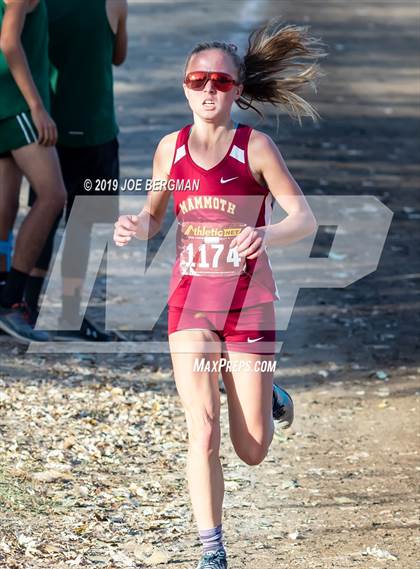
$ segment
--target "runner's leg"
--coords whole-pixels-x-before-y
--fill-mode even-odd
[[[11,245],[9,241],[9,237],[14,225],[19,205],[19,195],[22,178],[22,175],[12,157],[0,157],[0,257],[0,283],[5,279],[9,270],[7,257],[12,253],[8,250]]]
[[[23,272],[28,273],[33,269],[51,228],[57,216],[63,207],[66,199],[66,194],[57,155],[55,148],[41,146],[37,144],[31,144],[12,151],[13,157],[17,165],[30,182],[37,196],[37,200],[23,222],[17,236],[13,261],[13,267]]]
[[[216,333],[209,330],[180,330],[169,335],[169,341],[176,385],[185,413],[189,437],[189,444],[187,466],[187,475],[190,495],[194,514],[199,530],[214,528],[221,524],[224,489],[223,474],[219,456],[220,438],[220,397],[218,379],[218,372],[208,371],[201,372],[193,371],[194,359],[204,358],[211,362],[219,360],[220,354],[206,354],[204,348],[207,342],[221,342]],[[185,346],[190,346],[192,342],[197,342],[194,353],[180,353]]]
[[[32,185],[37,195],[37,202],[25,218],[19,229],[16,240],[10,273],[7,278],[6,284],[2,287],[0,295],[0,329],[22,341],[47,341],[49,337],[46,333],[34,330],[29,319],[30,315],[22,301],[26,283],[47,238],[50,229],[58,213],[63,207],[65,200],[65,191],[57,156],[55,148],[41,146],[36,143],[31,143],[12,151],[13,158],[18,168],[26,177]]]
[[[93,205],[89,210],[71,218],[66,228],[61,271],[63,280],[62,307],[62,319],[71,324],[76,323],[79,318],[81,299],[81,293],[87,270],[89,259],[92,227],[96,223],[113,223],[119,213],[119,200],[118,191],[111,190],[92,194],[84,189],[85,179],[113,181],[119,179],[119,144],[116,138],[108,142],[97,146],[81,148],[60,148],[60,158],[69,198],[66,210],[66,224],[72,211],[74,201],[79,196],[88,196]],[[85,317],[84,322],[98,338],[104,340],[112,337],[98,328]]]
[[[230,432],[232,443],[237,454],[243,461],[250,465],[257,465],[263,461],[267,453],[273,438],[274,428],[272,413],[273,383],[273,371],[258,371],[256,362],[271,362],[275,359],[273,355],[262,355],[240,352],[228,351],[222,355],[231,363],[231,372],[222,367],[222,375],[227,394]]]

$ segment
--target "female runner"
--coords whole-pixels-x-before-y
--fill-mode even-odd
[[[253,101],[283,105],[294,118],[309,115],[315,120],[320,115],[296,92],[319,76],[318,65],[310,61],[323,55],[319,40],[308,35],[307,29],[283,25],[275,19],[251,34],[246,55],[241,59],[234,45],[221,42],[202,43],[196,46],[187,58],[183,88],[193,114],[193,123],[164,137],[159,144],[154,157],[153,178],[162,188],[161,180],[184,182],[184,191],[173,191],[175,211],[178,219],[177,254],[169,290],[168,335],[177,389],[185,412],[189,436],[187,473],[190,497],[204,551],[196,569],[226,569],[227,559],[222,537],[222,510],[224,483],[219,455],[220,437],[220,399],[217,373],[221,371],[227,394],[231,440],[238,456],[249,465],[259,465],[267,454],[274,433],[273,412],[290,424],[293,417],[293,405],[286,392],[275,389],[273,406],[273,371],[262,371],[264,364],[274,360],[275,328],[273,301],[278,298],[267,255],[267,245],[286,245],[315,232],[316,221],[298,185],[289,172],[277,147],[268,136],[243,124],[236,125],[230,116],[234,101],[242,108],[254,108]],[[159,232],[172,190],[149,192],[145,208],[137,215],[120,216],[115,224],[114,241],[119,247],[127,244],[132,238],[147,239]],[[289,215],[279,223],[269,225],[274,198]],[[307,59],[310,64],[297,63],[298,56]],[[198,184],[198,190],[193,188],[194,179]]]

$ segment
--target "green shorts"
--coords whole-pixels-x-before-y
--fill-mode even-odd
[[[0,121],[0,154],[7,154],[9,151],[14,150],[38,141],[37,130],[29,112],[23,112],[16,116],[1,120]]]

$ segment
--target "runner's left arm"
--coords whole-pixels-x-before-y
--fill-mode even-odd
[[[266,245],[284,245],[292,243],[314,233],[317,227],[317,222],[307,201],[299,186],[289,171],[281,154],[277,147],[270,137],[258,131],[253,130],[250,138],[248,151],[249,163],[252,171],[268,188],[281,208],[287,212],[287,217],[280,222],[275,224],[254,228],[248,227],[232,241],[231,247],[237,246],[238,254],[252,260],[262,254]]]

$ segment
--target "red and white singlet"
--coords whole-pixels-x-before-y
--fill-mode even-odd
[[[168,305],[191,309],[200,309],[208,311],[223,311],[261,304],[279,299],[266,250],[258,258],[249,260],[239,256],[235,248],[229,250],[229,242],[247,225],[254,227],[269,225],[274,201],[268,189],[257,182],[253,176],[248,163],[248,143],[252,130],[249,126],[238,124],[230,147],[223,159],[211,169],[206,170],[195,163],[191,158],[188,147],[188,138],[192,125],[187,125],[179,132],[169,177],[172,182],[175,214],[178,222],[177,231],[176,258],[169,286]]]

